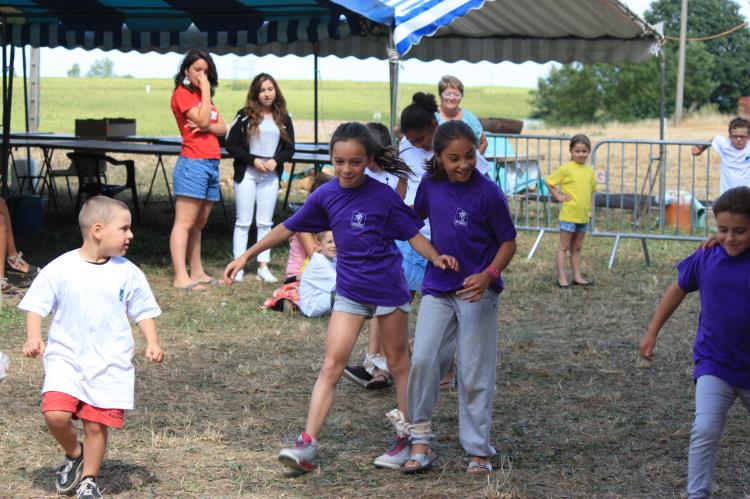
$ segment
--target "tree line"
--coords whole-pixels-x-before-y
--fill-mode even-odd
[[[551,124],[573,125],[614,120],[628,121],[659,116],[659,82],[660,78],[659,57],[653,57],[641,63],[604,64],[567,64],[552,69],[546,77],[540,78],[532,99],[533,117],[542,119]],[[736,113],[738,97],[750,94],[750,30],[744,27],[726,36],[704,41],[689,41],[686,46],[686,59],[684,97],[685,109],[697,109],[709,105],[724,113]],[[700,38],[722,33],[744,22],[739,5],[730,0],[690,0],[688,9],[687,38]],[[681,0],[655,0],[645,14],[645,20],[653,25],[664,21],[664,34],[676,38],[679,33]],[[669,40],[664,48],[666,57],[666,111],[670,116],[674,111],[677,73],[678,41]]]

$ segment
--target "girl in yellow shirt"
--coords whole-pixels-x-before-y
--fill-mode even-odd
[[[558,277],[557,282],[558,287],[565,288],[570,287],[565,270],[565,260],[566,252],[570,252],[573,285],[588,286],[592,285],[593,281],[586,281],[581,274],[581,250],[585,234],[589,229],[589,222],[591,217],[593,193],[596,189],[595,175],[593,169],[586,163],[591,151],[591,141],[586,135],[578,134],[571,138],[569,148],[572,160],[566,163],[546,177],[545,181],[550,192],[559,202],[563,203],[560,213],[560,233],[559,244],[556,255],[556,260]]]

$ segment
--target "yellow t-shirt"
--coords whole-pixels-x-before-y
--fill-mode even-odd
[[[581,224],[590,222],[592,208],[592,195],[596,188],[596,180],[594,170],[588,165],[582,165],[570,160],[545,178],[546,183],[560,188],[563,193],[570,195],[571,199],[563,204],[560,212],[559,220]]]

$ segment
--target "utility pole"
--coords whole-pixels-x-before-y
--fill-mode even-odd
[[[686,28],[687,24],[688,0],[682,0],[681,6],[680,29],[679,51],[678,58],[678,69],[676,94],[675,111],[674,118],[675,124],[679,124],[682,120],[683,110],[684,83],[685,63]]]
[[[28,98],[29,122],[29,131],[34,132],[39,131],[40,119],[40,48],[31,47],[30,52],[30,73],[29,77],[30,85],[30,90]]]

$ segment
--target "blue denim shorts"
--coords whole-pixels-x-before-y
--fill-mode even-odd
[[[173,185],[175,195],[212,201],[217,201],[220,199],[219,188],[219,159],[198,159],[179,156],[173,172]]]
[[[398,309],[408,313],[412,310],[408,302],[399,306],[381,306],[363,303],[355,301],[336,293],[333,306],[333,311],[344,312],[356,315],[361,315],[370,318],[377,316],[387,315]]]
[[[396,240],[396,245],[402,254],[403,261],[402,265],[408,288],[411,291],[415,291],[420,290],[426,271],[428,261],[415,250],[408,241],[400,241]]]
[[[577,223],[564,221],[560,221],[559,230],[565,232],[573,232],[571,233],[580,232],[589,232],[589,223]]]

